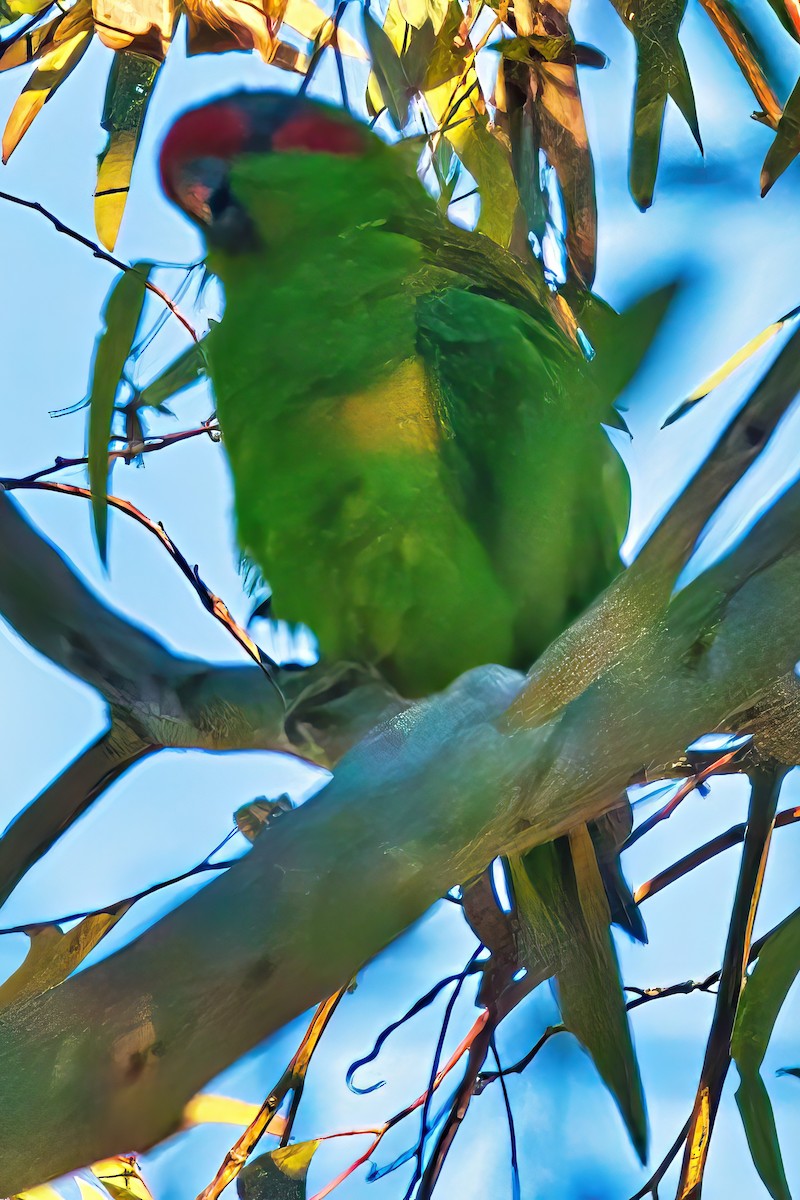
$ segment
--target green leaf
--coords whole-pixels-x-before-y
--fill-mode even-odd
[[[510,155],[497,134],[488,127],[486,115],[473,111],[472,118],[461,124],[454,123],[446,134],[462,163],[475,180],[480,196],[480,213],[476,229],[505,248],[510,244],[519,207],[519,196],[511,165]]]
[[[786,4],[783,0],[767,0],[770,6],[777,16],[784,28],[796,41],[800,41],[800,33],[789,15]]]
[[[311,1160],[320,1143],[316,1139],[284,1147],[255,1159],[242,1170],[237,1180],[237,1190],[240,1200],[306,1200],[306,1177]]]
[[[693,92],[684,56],[678,40],[678,35],[686,7],[686,0],[612,0],[617,11],[637,43],[637,74],[634,102],[634,119],[629,182],[633,198],[642,210],[648,208],[652,202],[659,158],[665,110],[668,96],[672,97],[688,124],[701,152],[702,146]]]
[[[572,38],[565,35],[556,36],[530,35],[502,39],[492,44],[491,49],[497,51],[505,58],[527,64],[533,61],[562,62],[567,60],[567,55],[573,44]]]
[[[104,911],[88,915],[66,933],[56,924],[32,926],[26,931],[30,941],[29,950],[22,964],[0,987],[0,1011],[41,994],[63,982],[122,917],[131,905],[127,902],[121,902]]]
[[[644,1162],[647,1148],[647,1124],[641,1080],[633,1046],[617,960],[609,927],[611,915],[587,826],[582,826],[557,842],[534,848],[523,860],[509,860],[525,966],[543,978],[555,972],[564,1023],[586,1049],[619,1108],[637,1152]]]
[[[138,407],[150,407],[156,409],[163,409],[168,401],[185,389],[193,385],[206,377],[207,368],[205,350],[202,342],[192,344],[145,387],[138,394]]]
[[[0,28],[13,23],[23,16],[34,16],[47,6],[50,0],[0,0]]]
[[[741,1078],[736,1098],[754,1164],[773,1200],[791,1200],[783,1166],[771,1104],[760,1071],[775,1022],[790,988],[800,969],[800,908],[778,926],[762,947],[755,967],[747,980],[737,1011],[730,1051]]]
[[[104,309],[105,328],[98,339],[95,349],[89,399],[88,469],[96,543],[102,562],[107,562],[107,504],[108,452],[115,398],[140,320],[145,298],[146,284],[153,264],[140,262],[123,273],[113,286]]]
[[[372,61],[372,66],[385,104],[397,128],[401,130],[407,121],[409,101],[413,90],[409,86],[402,62],[389,37],[381,26],[365,8],[363,15],[365,34]]]
[[[449,9],[449,0],[398,0],[398,8],[403,19],[413,28],[421,29],[425,23],[429,21],[437,32],[443,24]]]
[[[773,1200],[792,1200],[783,1165],[772,1106],[762,1077],[757,1070],[751,1074],[740,1075],[740,1084],[736,1094],[736,1101],[745,1131],[753,1163],[762,1181]]]
[[[775,182],[791,163],[800,151],[800,79],[792,91],[786,103],[776,131],[774,140],[765,158],[761,173],[761,190],[762,196],[767,194]]]
[[[678,291],[677,283],[671,282],[638,299],[621,314],[617,313],[598,298],[591,295],[579,310],[578,318],[596,353],[586,372],[613,404],[636,375],[659,332]]]
[[[130,50],[115,52],[107,86],[101,127],[108,133],[108,143],[99,158],[95,196],[95,225],[100,240],[107,249],[112,250],[115,244],[128,196],[135,155],[138,147],[146,111],[161,64],[157,58]]]

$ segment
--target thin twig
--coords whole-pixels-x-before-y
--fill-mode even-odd
[[[642,1200],[646,1196],[650,1195],[654,1200],[658,1200],[658,1186],[686,1140],[692,1120],[688,1119],[675,1141],[658,1167],[642,1187],[629,1200]]]
[[[346,1131],[330,1136],[348,1136],[352,1134],[372,1134],[373,1139],[366,1151],[356,1159],[320,1191],[309,1200],[323,1200],[360,1167],[368,1162],[388,1132],[409,1115],[420,1108],[425,1102],[430,1090],[436,1091],[442,1082],[469,1050],[474,1041],[481,1033],[489,1017],[488,1010],[483,1010],[445,1064],[441,1067],[433,1081],[432,1089],[427,1089],[412,1102],[375,1129]]]
[[[28,200],[10,193],[0,190],[0,199],[20,207],[36,212],[48,220],[57,231],[82,245],[90,251],[94,257],[111,265],[124,272],[130,271],[132,266],[105,250],[95,242],[68,226],[39,202]],[[195,343],[199,342],[200,338],[192,325],[166,293],[151,281],[147,280],[144,287],[160,299],[186,330]]]
[[[495,1032],[493,1030],[491,1038],[490,1046],[496,1065],[506,1113],[509,1135],[512,1179],[512,1200],[520,1200],[520,1182],[516,1135],[514,1119],[510,1098],[496,1044]]]
[[[158,451],[173,445],[205,434],[218,441],[221,434],[218,424],[212,419],[195,428],[149,437],[136,442],[128,442],[124,449],[109,451],[108,457],[110,461],[122,459],[128,462],[132,459],[141,455]],[[38,470],[18,479],[0,477],[0,484],[8,490],[26,483],[31,483],[63,470],[88,464],[88,456],[72,457],[57,456],[53,465]]]
[[[745,834],[747,824],[743,822],[734,826],[675,862],[638,887],[633,894],[636,905],[657,894],[669,885],[719,854],[741,842]],[[800,807],[792,807],[780,811],[775,818],[775,828],[781,828],[800,821]]]
[[[487,1008],[485,1025],[473,1040],[469,1048],[467,1064],[446,1120],[421,1179],[417,1200],[429,1200],[438,1181],[447,1156],[465,1117],[475,1092],[475,1083],[486,1058],[497,1023],[497,1016]]]
[[[483,948],[480,944],[470,957],[467,964],[458,976],[456,985],[449,999],[441,1026],[432,1063],[429,1085],[423,1103],[414,1174],[406,1193],[407,1200],[409,1200],[418,1181],[423,1176],[423,1161],[425,1145],[429,1131],[429,1112],[444,1042],[455,1005],[472,967]]]
[[[710,1141],[730,1061],[730,1041],[751,947],[751,935],[762,884],[781,784],[788,768],[776,766],[751,768],[751,798],[739,874],[726,942],[716,1002],[687,1137],[677,1194],[680,1200],[699,1200]]]
[[[727,753],[714,760],[711,764],[688,779],[680,786],[671,800],[634,830],[628,838],[625,844],[626,849],[634,844],[660,822],[669,818],[688,795],[702,784],[710,777],[729,763],[741,753],[742,746]]]
[[[318,1006],[301,1042],[278,1083],[272,1090],[254,1119],[226,1154],[214,1178],[196,1200],[217,1200],[221,1193],[238,1175],[247,1159],[275,1116],[288,1092],[302,1091],[309,1062],[335,1009],[346,992],[343,987]],[[283,1134],[287,1139],[291,1131],[291,1125],[288,1120]]]
[[[273,674],[277,665],[249,636],[235,620],[222,600],[211,591],[200,576],[198,566],[191,566],[169,537],[161,523],[156,523],[127,500],[110,495],[106,499],[110,507],[122,512],[136,521],[156,537],[174,560],[197,594],[206,610],[227,629],[231,635],[260,668],[285,707],[287,702]],[[45,480],[3,479],[0,484],[5,490],[38,490],[79,497],[91,501],[91,490],[82,487]]]
[[[28,934],[40,928],[58,926],[116,910],[123,906],[130,907],[144,898],[201,873],[223,871],[234,865],[239,860],[231,859],[216,863],[210,861],[238,831],[234,829],[211,851],[201,863],[173,877],[149,886],[134,894],[99,908],[69,914],[48,920],[25,923],[0,929],[0,936],[23,933]]]

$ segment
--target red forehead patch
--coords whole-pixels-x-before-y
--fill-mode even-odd
[[[303,150],[311,152],[345,155],[358,155],[365,151],[365,134],[359,125],[338,120],[321,109],[300,111],[289,116],[287,120],[275,130],[272,139],[272,147],[278,151]]]
[[[170,129],[161,148],[160,159],[160,170],[162,186],[171,198],[175,199],[174,184],[175,168],[195,158],[210,157],[232,159],[244,146],[249,130],[249,119],[237,104],[221,102],[187,112]]]

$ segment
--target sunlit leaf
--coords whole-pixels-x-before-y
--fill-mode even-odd
[[[374,72],[382,98],[397,128],[402,129],[406,122],[410,100],[414,90],[409,84],[402,62],[389,37],[367,9],[364,10],[364,30],[371,57]]]
[[[311,1160],[319,1145],[318,1139],[294,1144],[255,1159],[242,1170],[237,1181],[237,1189],[240,1200],[306,1200],[306,1177]]]
[[[800,81],[798,81],[788,99],[778,125],[773,143],[767,153],[761,172],[761,194],[766,195],[776,181],[792,162],[800,150]]]
[[[129,907],[126,902],[112,906],[107,911],[86,916],[66,934],[58,925],[31,926],[27,932],[30,942],[28,953],[22,964],[0,987],[0,1010],[40,994],[63,982],[122,917]]]
[[[52,45],[59,27],[63,25],[71,12],[62,13],[50,20],[40,24],[21,37],[9,37],[0,44],[0,72],[35,61]]]
[[[146,111],[161,63],[157,58],[126,49],[115,54],[108,80],[102,121],[102,125],[108,136],[107,146],[99,157],[95,195],[95,224],[100,241],[110,250],[114,247],[127,200],[135,155],[139,143]]]
[[[40,53],[37,66],[15,104],[6,124],[2,141],[2,157],[4,163],[8,160],[37,115],[76,66],[88,48],[92,35],[91,11],[88,0],[79,0],[54,31],[52,42],[44,52]]]
[[[800,309],[794,309],[776,321],[772,323],[750,340],[688,396],[666,419],[663,426],[665,428],[679,420],[726,380],[742,365],[781,331],[787,323],[800,315]]]
[[[133,344],[144,304],[146,286],[151,264],[139,263],[121,275],[111,290],[103,311],[105,328],[96,342],[89,398],[88,472],[91,491],[95,536],[101,559],[105,564],[107,556],[107,507],[108,449],[116,395],[126,362]]]
[[[784,28],[796,41],[800,41],[800,3],[796,0],[767,0],[780,21]]]
[[[133,1156],[118,1156],[92,1164],[90,1169],[93,1175],[97,1178],[105,1192],[114,1200],[153,1200],[152,1194],[142,1176],[136,1160]]]
[[[757,962],[747,981],[738,1007],[731,1043],[731,1053],[741,1078],[736,1097],[754,1164],[773,1200],[791,1200],[779,1146],[772,1108],[760,1070],[775,1023],[791,986],[800,970],[800,908],[778,926],[761,948]]]
[[[43,1184],[31,1189],[17,1194],[13,1200],[63,1200],[61,1193],[50,1184]]]
[[[189,1128],[197,1125],[214,1123],[235,1125],[245,1127],[251,1124],[259,1114],[262,1106],[258,1104],[245,1102],[234,1098],[204,1093],[200,1093],[191,1099],[184,1108],[182,1127]],[[286,1127],[286,1119],[277,1113],[263,1132],[281,1137]]]
[[[184,0],[188,21],[187,41],[189,54],[217,53],[229,50],[255,49],[266,63],[272,61],[276,46],[275,33],[278,13],[271,14],[269,5],[262,6],[259,2],[249,3],[244,0]]]
[[[421,29],[425,23],[429,21],[437,33],[444,23],[449,7],[449,0],[398,0],[398,8],[403,19],[413,28]]]
[[[702,0],[703,7],[719,31],[758,102],[769,124],[775,127],[779,121],[782,109],[768,78],[768,73],[764,64],[765,55],[729,0]]]
[[[0,4],[0,29],[16,21],[23,16],[34,16],[48,6],[51,0],[3,0]]]
[[[114,50],[134,49],[141,53],[163,60],[170,46],[177,17],[177,0],[93,0],[95,29],[103,44]]]
[[[506,248],[510,245],[519,209],[518,193],[510,162],[510,149],[497,129],[490,129],[486,115],[468,107],[466,120],[458,125],[454,120],[445,134],[461,161],[477,183],[480,200],[480,212],[476,229]]]
[[[284,23],[311,41],[325,45],[332,39],[334,31],[334,23],[329,14],[312,0],[287,0],[283,18]],[[359,42],[340,27],[336,31],[336,43],[341,53],[362,60],[366,58],[366,52]]]

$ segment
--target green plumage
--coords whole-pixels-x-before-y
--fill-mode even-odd
[[[525,668],[612,577],[627,511],[625,474],[600,425],[609,410],[578,353],[557,330],[518,266],[483,238],[446,227],[416,179],[407,153],[376,141],[358,158],[296,152],[250,156],[234,164],[231,189],[255,222],[261,246],[250,255],[211,254],[209,263],[226,285],[226,317],[209,338],[210,366],[235,483],[240,541],[271,583],[275,615],[312,626],[324,656],[376,662],[403,694],[418,695],[443,687],[466,668],[491,660]]]
[[[226,316],[208,337],[209,364],[234,481],[239,541],[272,585],[274,615],[312,627],[324,659],[373,662],[406,697],[441,689],[469,667],[493,661],[525,669],[614,576],[628,512],[627,476],[602,427],[622,379],[612,363],[589,364],[553,323],[543,284],[490,240],[447,224],[416,180],[414,149],[364,137],[364,153],[245,152],[235,156],[221,196],[255,243],[245,253],[211,249],[209,264],[226,286]],[[640,937],[644,932],[617,865],[618,833],[606,819],[511,863],[519,958],[538,979],[556,973],[565,1014],[615,1096],[640,1155],[646,1148],[646,1118],[609,926],[610,910]],[[261,115],[281,116],[281,100],[267,93],[210,106],[209,126],[242,104],[258,137]],[[174,195],[196,216],[207,162],[202,145],[182,192],[181,161],[166,170]],[[290,112],[312,122],[323,110],[304,102]],[[630,360],[635,336],[619,360]],[[212,222],[211,202],[200,219]]]

